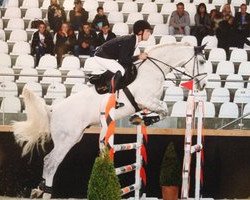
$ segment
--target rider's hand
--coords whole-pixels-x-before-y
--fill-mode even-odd
[[[139,59],[142,60],[143,60],[147,59],[148,55],[148,54],[144,52],[145,53],[141,53],[139,56]]]

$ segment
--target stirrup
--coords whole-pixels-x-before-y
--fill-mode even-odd
[[[125,104],[121,102],[117,102],[116,100],[115,110],[116,109],[123,107]]]

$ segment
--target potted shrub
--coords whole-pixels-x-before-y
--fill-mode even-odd
[[[107,148],[103,150],[102,150],[100,154],[96,159],[93,167],[90,179],[88,186],[88,195],[87,193],[88,200],[120,200],[121,198],[121,188],[118,177],[116,175],[114,166],[113,162],[110,158],[108,149]]]
[[[177,200],[178,198],[179,190],[179,186],[180,188],[182,180],[181,173],[181,165],[178,159],[174,146],[175,145],[171,142],[167,147],[162,161],[160,173],[160,184],[162,188],[162,192],[163,200]]]

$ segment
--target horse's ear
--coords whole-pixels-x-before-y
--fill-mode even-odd
[[[201,46],[195,46],[194,49],[195,55],[199,55],[203,53],[203,51],[207,45],[207,43]]]

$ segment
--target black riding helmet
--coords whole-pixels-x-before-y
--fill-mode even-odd
[[[151,26],[147,21],[143,20],[139,20],[135,22],[133,26],[133,30],[134,34],[139,35],[137,34],[141,31],[144,31],[146,29],[152,30],[152,27]]]

